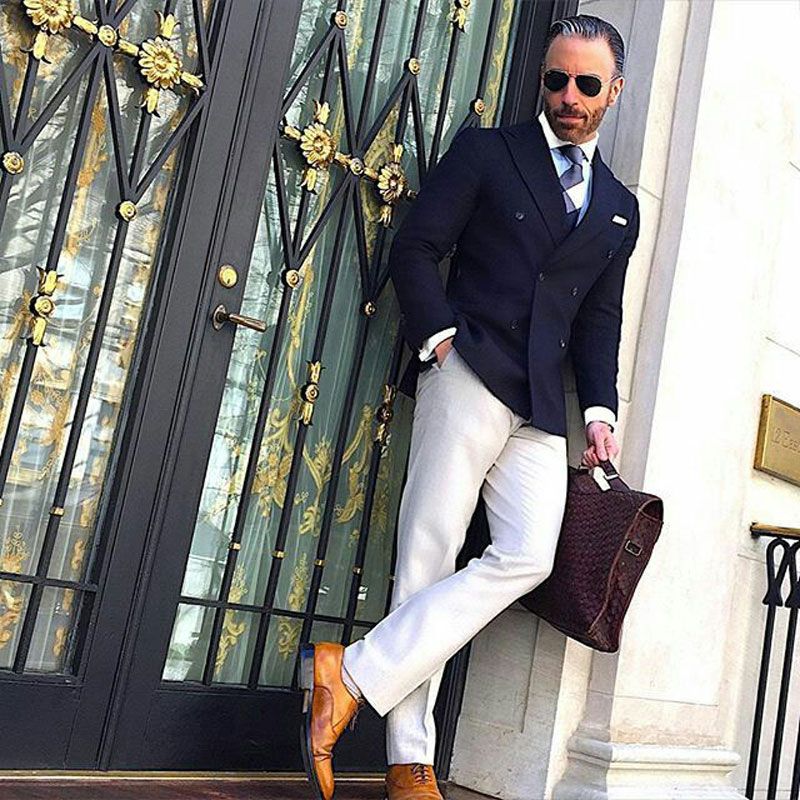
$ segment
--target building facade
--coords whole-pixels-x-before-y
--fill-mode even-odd
[[[750,532],[751,522],[800,527],[799,486],[752,467],[764,393],[800,406],[800,326],[797,322],[798,102],[788,58],[800,28],[798,6],[788,0],[415,0],[175,0],[87,0],[44,7],[35,0],[1,0],[0,121],[3,149],[0,189],[0,311],[6,332],[0,340],[0,703],[8,712],[0,769],[300,771],[296,731],[301,707],[293,670],[300,641],[357,638],[385,614],[390,593],[396,519],[413,405],[394,388],[406,358],[385,265],[393,228],[460,126],[509,124],[536,114],[541,43],[552,19],[582,10],[616,23],[628,45],[627,87],[601,127],[600,152],[641,203],[642,229],[627,277],[620,373],[619,468],[628,482],[665,498],[665,529],[629,612],[619,653],[602,655],[566,638],[515,604],[450,662],[437,706],[439,774],[502,799],[744,798],[761,660],[767,541]],[[779,682],[794,633],[780,608],[767,673],[762,740],[784,730],[774,777],[766,750],[748,796],[789,798],[798,770],[799,677]],[[337,752],[337,768],[355,774],[383,768],[383,722],[366,711]],[[572,464],[585,444],[575,394],[570,385]],[[469,544],[480,546],[478,521]]]

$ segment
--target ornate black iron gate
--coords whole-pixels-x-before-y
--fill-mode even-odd
[[[387,607],[393,551],[393,523],[402,482],[410,406],[394,389],[403,354],[385,263],[393,223],[462,124],[493,124],[510,120],[533,113],[538,50],[551,17],[573,4],[512,0],[339,0],[81,0],[1,0],[0,129],[3,139],[0,304],[7,328],[3,345],[0,472],[5,504],[0,509],[0,703],[14,715],[16,735],[0,745],[2,767],[185,769],[300,769],[295,737],[300,698],[292,685],[297,644],[311,637],[351,641],[381,618]],[[356,771],[383,764],[382,725],[368,716],[338,753],[337,767]],[[445,721],[439,756],[448,749],[458,692],[445,684],[438,713]]]

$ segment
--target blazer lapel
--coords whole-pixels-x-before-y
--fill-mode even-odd
[[[586,213],[581,221],[559,244],[549,258],[551,264],[574,253],[584,247],[596,236],[609,227],[609,223],[616,209],[618,188],[611,172],[601,158],[599,150],[596,148],[592,162],[592,193]]]
[[[562,188],[545,137],[538,120],[534,120],[499,129],[505,140],[515,164],[541,214],[555,245],[560,244],[568,232],[565,204],[562,193]]]

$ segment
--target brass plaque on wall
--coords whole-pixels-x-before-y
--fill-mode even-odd
[[[800,486],[800,409],[769,394],[764,394],[762,398],[761,413],[757,439],[754,467]]]

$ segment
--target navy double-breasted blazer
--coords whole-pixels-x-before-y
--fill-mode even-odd
[[[636,197],[615,178],[596,148],[592,163],[592,191],[589,206],[580,224],[570,231],[560,183],[541,125],[536,119],[502,128],[463,128],[430,174],[397,231],[390,248],[389,267],[401,310],[401,332],[414,352],[399,389],[413,395],[419,370],[431,367],[416,356],[425,338],[449,326],[458,327],[453,345],[494,395],[539,429],[566,436],[566,409],[562,371],[567,352],[573,363],[580,411],[597,404],[618,411],[617,379],[623,290],[627,265],[639,233],[639,211]],[[438,266],[451,253],[450,279],[445,289]]]

